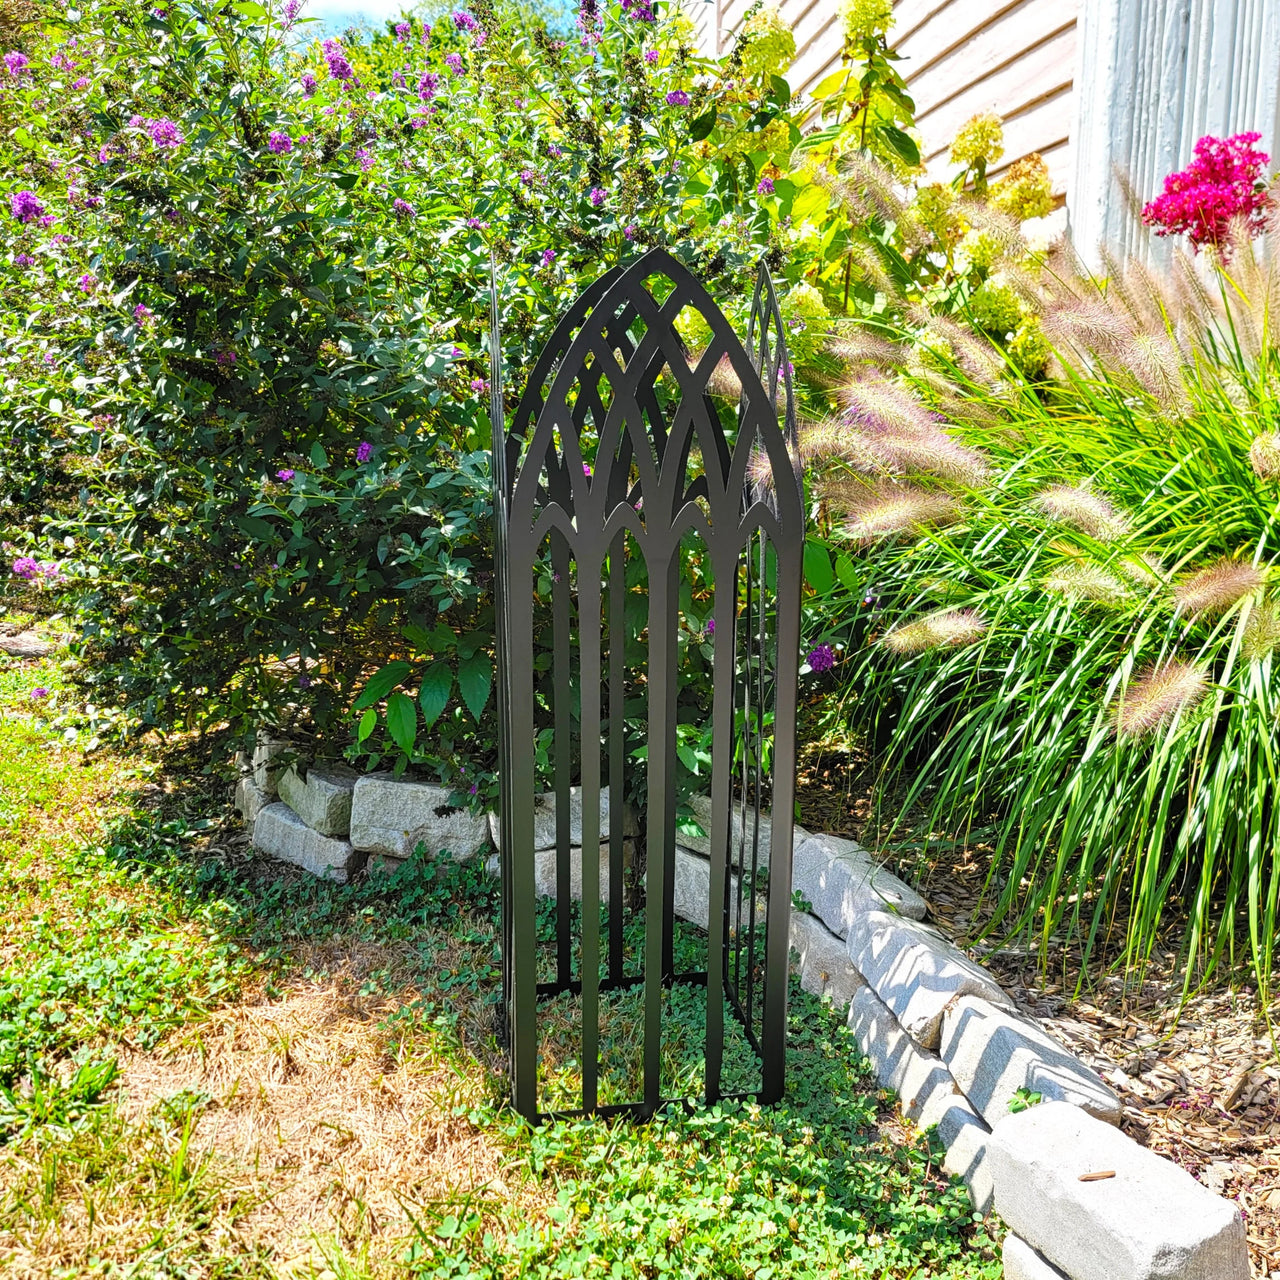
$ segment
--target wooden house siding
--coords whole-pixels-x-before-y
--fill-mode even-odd
[[[946,152],[957,129],[976,112],[993,111],[1005,120],[1006,153],[995,173],[1031,152],[1039,152],[1049,165],[1056,195],[1063,196],[1072,166],[1070,135],[1073,117],[1077,0],[898,0],[890,41],[902,59],[899,66],[917,106],[917,121],[929,170],[939,178],[951,175]],[[797,37],[797,57],[787,77],[794,92],[806,98],[821,79],[840,66],[842,27],[837,0],[780,0],[779,9]],[[709,54],[727,52],[743,20],[751,0],[690,0],[690,16],[701,25],[700,49]],[[714,46],[718,15],[719,47]]]

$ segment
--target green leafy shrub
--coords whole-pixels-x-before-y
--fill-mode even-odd
[[[751,140],[773,129],[791,139],[785,82],[758,77],[730,94],[689,50],[684,19],[588,4],[570,41],[482,2],[434,23],[392,24],[369,40],[306,44],[295,6],[177,2],[158,7],[91,0],[75,10],[42,5],[18,31],[22,68],[5,79],[4,352],[0,507],[15,547],[42,558],[56,542],[84,626],[85,675],[96,703],[163,730],[221,723],[298,725],[335,750],[348,745],[361,686],[359,759],[418,766],[463,783],[492,762],[488,665],[491,639],[487,399],[490,254],[498,261],[508,386],[513,390],[563,306],[609,264],[653,244],[672,244],[725,296],[744,292],[773,231],[754,176],[765,155]],[[362,682],[373,668],[384,672],[375,695]]]

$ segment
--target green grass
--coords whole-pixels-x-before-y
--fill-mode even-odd
[[[53,677],[33,668],[2,670],[0,880],[6,900],[0,980],[0,1268],[11,1274],[237,1277],[516,1277],[602,1276],[980,1278],[999,1275],[992,1239],[972,1217],[963,1188],[939,1172],[939,1151],[901,1122],[872,1079],[838,1015],[798,989],[793,993],[788,1097],[778,1107],[671,1108],[648,1125],[576,1119],[529,1129],[504,1106],[503,1055],[493,1032],[498,970],[496,883],[474,865],[410,863],[393,878],[327,885],[228,848],[217,791],[190,762],[182,775],[103,754],[87,759],[61,742],[27,696],[32,679]],[[332,981],[357,951],[366,961],[345,1002],[382,1010],[365,1031],[406,1081],[435,1081],[419,1095],[422,1188],[447,1140],[479,1145],[502,1175],[446,1193],[405,1192],[389,1220],[374,1211],[377,1187],[366,1187],[334,1211],[332,1231],[303,1226],[284,1238],[268,1207],[297,1177],[216,1137],[232,1098],[174,1085],[148,1102],[130,1092],[140,1063],[158,1069],[185,1044],[216,1055],[215,1030],[251,992],[259,1009]],[[561,1087],[573,1081],[571,1022],[547,1017],[544,1034],[562,1062]],[[674,1050],[673,1071],[696,1079],[696,1036]],[[344,1075],[333,1078],[339,1115]]]

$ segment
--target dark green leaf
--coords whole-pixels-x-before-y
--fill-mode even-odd
[[[412,755],[416,736],[417,710],[415,703],[409,696],[401,692],[392,692],[388,698],[386,715],[388,731],[397,745],[405,755]]]
[[[715,126],[718,115],[718,109],[715,105],[694,120],[690,126],[690,139],[695,142],[705,139],[712,131]]]
[[[419,693],[419,702],[421,707],[425,726],[430,727],[437,720],[447,704],[452,687],[453,677],[449,664],[442,662],[436,662],[431,665],[424,674]]]
[[[411,670],[410,664],[402,660],[395,660],[382,668],[372,676],[355,702],[354,709],[359,710],[379,701],[406,678]]]
[[[488,657],[482,653],[478,653],[460,662],[458,673],[458,686],[464,702],[474,718],[478,721],[488,700],[492,682],[492,666]]]
[[[914,140],[902,130],[892,125],[885,124],[879,126],[879,131],[886,141],[908,165],[914,167],[920,164],[920,157],[918,147]]]
[[[814,590],[820,594],[826,594],[834,586],[835,578],[828,551],[822,543],[813,539],[805,541],[803,561],[805,579]]]

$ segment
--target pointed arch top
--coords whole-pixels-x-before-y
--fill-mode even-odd
[[[626,266],[612,268],[587,288],[562,317],[536,362],[501,446],[501,504],[513,530],[529,531],[549,505],[561,508],[577,543],[598,536],[622,503],[641,513],[646,536],[664,541],[688,522],[687,504],[701,500],[710,509],[712,526],[737,532],[752,501],[765,501],[782,527],[803,524],[802,482],[785,335],[771,280],[763,262],[757,275],[746,347],[696,276],[665,249],[653,249]],[[736,427],[728,433],[707,390],[713,378],[727,374],[741,387]],[[694,359],[675,322],[692,310],[710,337]],[[660,395],[659,385],[664,379],[675,394]]]

